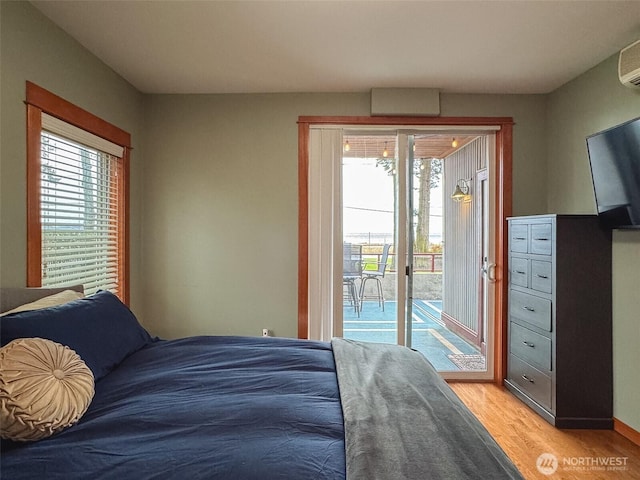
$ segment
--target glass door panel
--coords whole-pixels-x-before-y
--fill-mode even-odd
[[[414,147],[411,160],[410,247],[412,252],[410,290],[411,304],[408,311],[407,324],[410,335],[407,344],[424,354],[439,372],[448,372],[445,376],[466,378],[487,371],[485,353],[487,306],[486,298],[489,293],[480,275],[483,259],[488,253],[481,240],[488,238],[486,216],[490,210],[489,202],[486,171],[488,162],[487,139],[479,135],[454,137],[441,134],[416,134],[413,138]],[[461,198],[451,198],[458,186],[464,194]],[[433,155],[435,145],[440,145],[441,158]],[[485,172],[482,183],[475,183],[480,171]]]
[[[373,342],[396,343],[398,335],[397,319],[398,303],[396,287],[397,277],[394,242],[396,235],[396,176],[396,134],[380,134],[376,135],[343,135],[342,182],[343,281],[343,338]]]
[[[433,157],[431,146],[434,142],[440,143],[444,141],[436,135],[417,135],[409,137],[410,151],[410,187],[411,191],[410,212],[410,259],[411,269],[410,292],[411,304],[407,311],[407,324],[411,347],[424,354],[439,371],[451,370],[451,364],[447,357],[448,345],[451,340],[442,323],[441,318],[443,291],[443,269],[444,239],[443,235],[444,219],[443,214],[442,159]]]
[[[491,144],[489,135],[468,135],[456,137],[439,132],[395,132],[364,134],[343,134],[343,151],[341,165],[341,197],[343,264],[342,315],[342,335],[349,339],[407,345],[423,354],[446,378],[490,378],[486,357],[492,333],[488,329],[492,324],[485,320],[492,318],[492,285],[483,272],[490,268],[492,251],[485,239],[492,238],[490,182]],[[458,189],[465,194],[460,198],[451,198]]]

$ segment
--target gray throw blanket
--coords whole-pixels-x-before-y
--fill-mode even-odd
[[[421,354],[408,348],[394,345],[359,342],[335,338],[332,342],[344,415],[347,468],[347,480],[403,480],[449,479],[453,480],[474,479],[521,479],[519,472],[490,435]]]

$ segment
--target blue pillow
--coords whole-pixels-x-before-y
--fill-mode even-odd
[[[140,324],[132,312],[110,291],[99,291],[94,295],[57,306],[38,310],[13,313],[0,318],[0,339],[2,346],[18,338],[40,337],[54,341],[70,347],[82,358],[93,373],[96,381],[103,377],[115,368],[128,356],[153,341],[149,334]]]

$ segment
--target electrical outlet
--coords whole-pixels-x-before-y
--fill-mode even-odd
[[[265,337],[272,337],[272,332],[267,328],[263,328],[262,331],[262,336]]]

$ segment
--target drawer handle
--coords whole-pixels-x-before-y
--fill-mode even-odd
[[[533,348],[536,346],[533,343],[526,341],[521,342],[526,346],[529,347]]]
[[[517,275],[518,274],[522,274],[523,275],[527,273],[524,271],[516,270]]]
[[[535,238],[535,240],[540,241],[548,241],[551,239],[544,237],[537,237],[539,238]]]
[[[537,274],[537,277],[544,279],[548,279],[549,277],[545,275]]]
[[[522,308],[527,311],[531,312],[535,312],[535,309],[531,307],[527,306],[523,306]]]
[[[535,383],[533,379],[529,378],[527,375],[523,374],[522,376],[521,374],[521,378],[531,383]]]
[[[514,237],[515,240],[526,240],[526,237]]]

